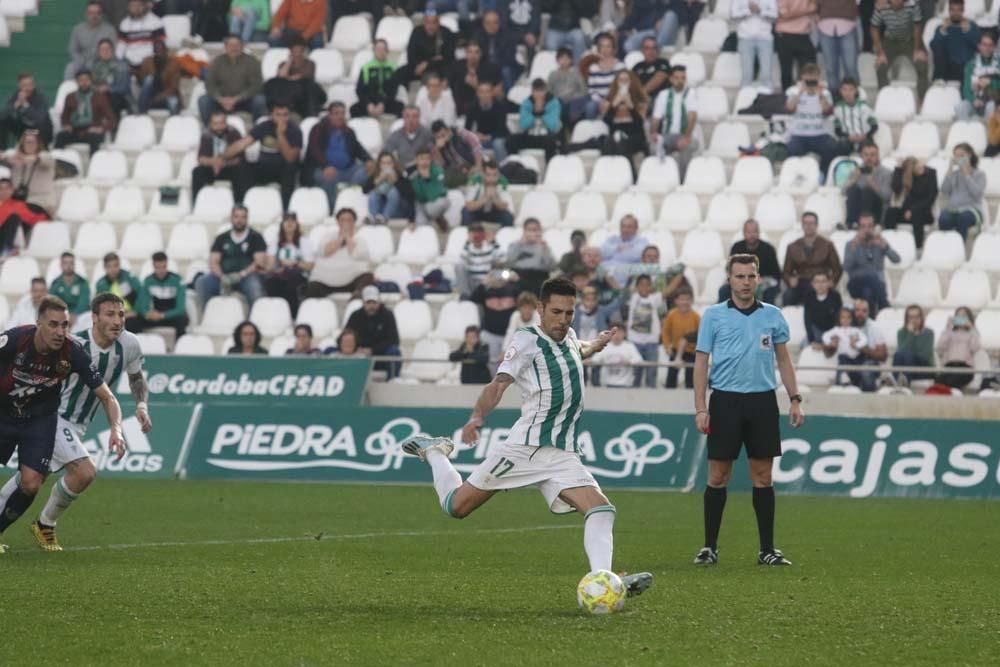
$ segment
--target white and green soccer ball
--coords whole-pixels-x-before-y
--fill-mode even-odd
[[[621,611],[624,607],[627,594],[626,586],[618,575],[608,570],[596,570],[585,575],[578,584],[577,591],[577,600],[580,607],[586,613],[596,615],[604,615]]]

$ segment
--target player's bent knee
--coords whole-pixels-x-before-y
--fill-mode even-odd
[[[88,487],[95,480],[97,473],[92,461],[88,458],[84,458],[73,462],[67,465],[67,473],[65,481],[73,493],[80,493]]]
[[[18,486],[23,493],[29,496],[35,496],[43,484],[46,477],[34,471],[26,472],[22,470]]]

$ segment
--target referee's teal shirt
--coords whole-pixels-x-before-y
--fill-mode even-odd
[[[739,310],[731,300],[708,307],[702,315],[696,349],[713,356],[709,384],[713,390],[744,393],[763,392],[776,389],[774,345],[789,342],[789,326],[778,307],[756,301],[748,310]]]

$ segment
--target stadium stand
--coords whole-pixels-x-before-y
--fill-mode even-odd
[[[488,230],[500,248],[491,262],[497,270],[508,265],[507,251],[528,218],[538,219],[550,259],[598,284],[606,269],[570,244],[570,232],[582,230],[586,246],[606,253],[624,215],[636,216],[643,241],[658,248],[660,265],[667,276],[679,272],[694,288],[699,309],[716,302],[729,246],[742,238],[742,223],[752,217],[759,222],[763,241],[774,246],[779,262],[799,237],[803,212],[815,212],[821,234],[834,242],[842,262],[847,248],[861,241],[846,227],[843,187],[852,167],[848,150],[822,175],[814,155],[782,158],[783,128],[754,113],[739,113],[779,86],[741,88],[741,60],[725,43],[735,27],[725,0],[716,0],[698,20],[690,37],[662,47],[661,56],[687,68],[688,87],[695,91],[699,149],[683,177],[676,161],[655,145],[628,155],[615,148],[620,137],[608,128],[614,113],[582,118],[572,99],[565,99],[559,153],[549,158],[531,147],[510,156],[502,166],[515,227]],[[55,206],[7,256],[0,271],[0,292],[12,298],[23,293],[30,279],[66,249],[76,252],[79,266],[96,274],[103,255],[112,250],[146,274],[152,253],[163,249],[185,281],[207,268],[212,238],[225,229],[235,202],[233,184],[222,179],[191,197],[191,170],[203,160],[232,160],[222,153],[198,157],[204,128],[197,112],[197,98],[205,91],[194,67],[182,80],[182,113],[123,114],[116,131],[93,156],[80,144],[53,154],[65,168],[53,184]],[[918,247],[907,219],[879,233],[899,258],[884,270],[890,304],[875,321],[893,348],[904,308],[912,303],[927,308],[927,326],[943,332],[950,312],[963,305],[976,311],[984,350],[1000,352],[993,326],[999,309],[1000,235],[993,226],[1000,203],[1000,141],[986,125],[995,100],[985,97],[986,115],[957,116],[964,95],[959,82],[935,81],[921,100],[915,95],[913,73],[904,67],[888,87],[877,89],[872,54],[860,54],[861,97],[870,102],[877,129],[871,133],[896,181],[903,181],[904,160],[914,156],[935,170],[941,191],[922,247]],[[455,281],[468,242],[461,209],[485,195],[474,184],[480,157],[449,153],[451,147],[436,147],[433,156],[450,206],[432,226],[413,226],[410,179],[414,149],[388,139],[401,120],[383,116],[350,118],[349,127],[371,158],[386,149],[408,157],[400,167],[401,182],[381,183],[375,172],[364,186],[344,186],[336,196],[336,209],[353,208],[358,216],[359,262],[382,288],[382,299],[396,312],[404,355],[437,360],[404,365],[403,376],[421,381],[457,381],[453,366],[447,362],[448,344],[461,338],[466,324],[481,324],[482,312],[470,302],[459,301]],[[22,36],[63,34],[62,45],[79,17],[52,2],[5,1],[0,30],[0,84],[13,90],[19,70],[33,70],[56,125],[74,82],[60,80],[66,53],[36,56]],[[323,48],[311,51],[315,79],[329,100],[353,104],[374,37],[388,41],[391,62],[402,68],[418,17],[351,15],[338,18]],[[191,297],[188,314],[201,324],[171,344],[174,351],[201,355],[224,348],[236,324],[249,315],[268,341],[290,334],[295,308],[274,295],[256,301],[251,309],[237,296],[224,296],[201,305]],[[311,182],[311,151],[337,148],[312,145],[317,117],[295,118],[301,131],[301,172],[289,205],[311,250],[300,249],[304,267],[320,252],[336,226],[325,193]],[[335,338],[347,320],[353,292],[297,303],[296,321],[312,325],[316,339]],[[274,185],[255,185],[244,195],[251,227],[266,236],[271,256],[278,250],[278,226],[285,211]],[[175,55],[208,62],[222,51],[221,43],[199,37],[189,15],[166,15],[166,44]],[[494,95],[520,103],[537,77],[552,82],[561,75],[554,50],[517,54],[525,71],[506,91],[498,83]],[[833,382],[830,358],[806,345],[801,305],[785,305],[798,362],[819,368],[803,383],[825,388]],[[973,228],[938,227],[937,215],[957,186],[973,192],[965,210],[975,211]],[[272,79],[288,56],[287,48],[251,43],[244,48],[260,59],[260,81]],[[374,224],[368,199],[379,190],[400,197],[386,225]],[[245,136],[260,127],[248,113],[232,113],[227,122]],[[970,145],[979,165],[965,171],[952,157]],[[906,207],[906,194],[882,193],[884,208]],[[518,128],[518,108],[512,105],[500,119],[507,129]],[[247,152],[250,161],[283,147],[263,143]],[[11,171],[14,142],[10,138],[1,170]],[[413,103],[418,85],[403,86],[399,98]],[[924,23],[925,42],[944,13]],[[846,275],[836,287],[849,303]],[[622,54],[627,65],[642,61],[637,53]],[[988,28],[985,5],[972,7]],[[150,350],[160,349],[151,332],[144,341]],[[772,119],[795,124],[795,118],[780,113]]]

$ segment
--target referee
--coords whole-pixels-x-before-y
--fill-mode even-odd
[[[755,299],[759,276],[758,257],[748,254],[733,254],[727,261],[727,279],[731,292],[730,300],[709,307],[703,314],[698,335],[694,373],[696,420],[698,431],[707,434],[708,462],[708,483],[704,496],[705,541],[694,562],[705,565],[718,563],[718,537],[734,461],[739,456],[742,445],[746,446],[760,541],[758,563],[762,565],[791,565],[774,545],[775,496],[772,481],[773,458],[782,454],[774,368],[775,360],[791,402],[789,420],[793,429],[805,422],[794,371],[786,345],[789,339],[789,328],[780,310]],[[707,408],[705,395],[709,382],[709,355],[712,359],[710,384],[713,391]]]

